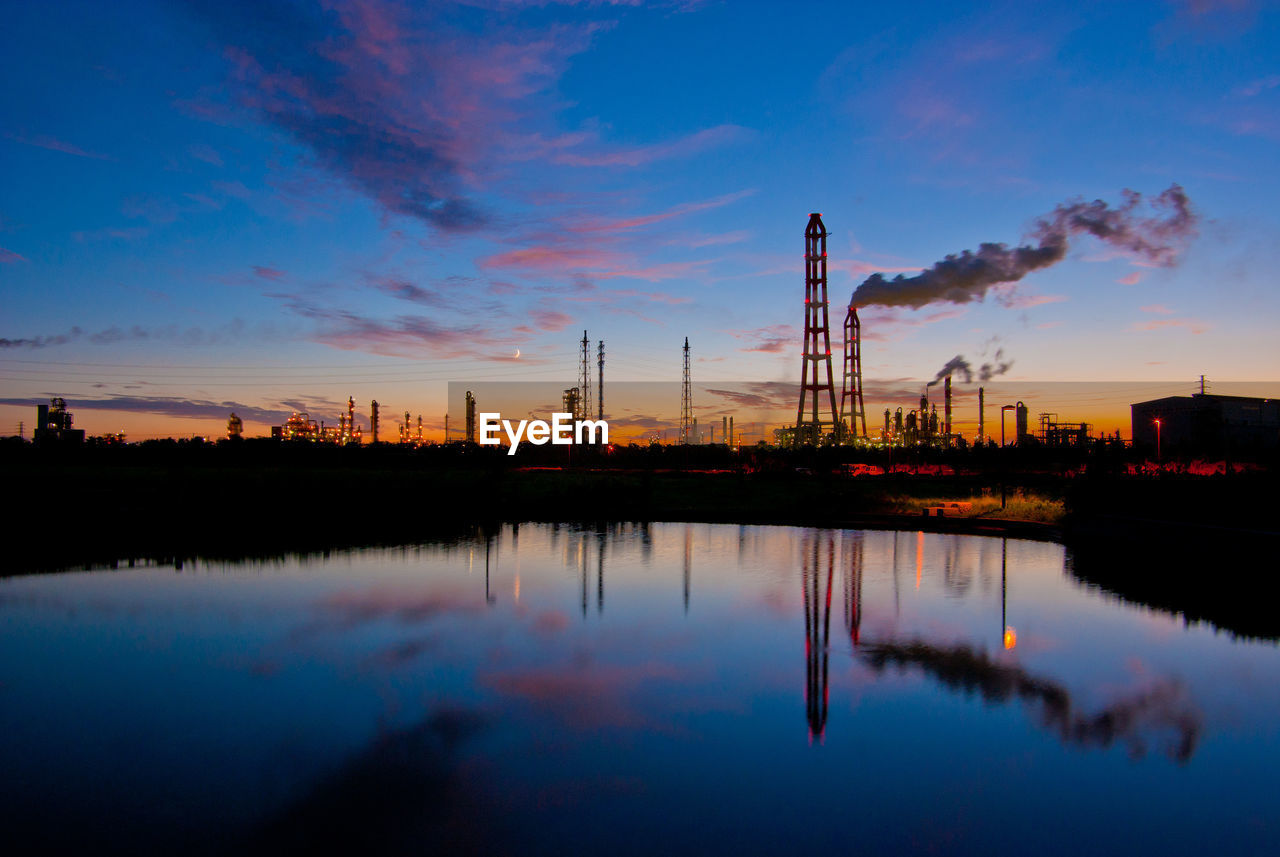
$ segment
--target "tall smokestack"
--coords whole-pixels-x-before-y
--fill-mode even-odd
[[[952,386],[951,375],[945,377],[944,390],[944,431],[945,437],[944,441],[947,446],[951,445],[952,422]]]
[[[980,387],[978,393],[978,430],[977,439],[978,443],[984,443],[984,388]]]
[[[379,403],[374,399],[371,404],[371,442],[375,445],[378,441],[379,417]]]

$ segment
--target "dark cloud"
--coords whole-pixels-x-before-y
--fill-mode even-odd
[[[82,336],[84,332],[78,327],[74,327],[66,333],[46,336],[42,335],[32,337],[12,338],[0,338],[0,349],[17,348],[30,348],[34,349],[66,344]]]
[[[1143,199],[1139,193],[1123,190],[1124,203],[1114,208],[1102,200],[1065,202],[1037,220],[1031,235],[1036,243],[1011,248],[1001,243],[982,243],[976,252],[967,250],[947,257],[914,277],[899,275],[889,280],[879,273],[869,276],[854,292],[850,302],[858,306],[903,306],[917,308],[936,302],[962,304],[983,299],[992,286],[1019,281],[1029,273],[1055,264],[1065,257],[1072,237],[1088,234],[1147,264],[1167,267],[1176,264],[1183,248],[1197,233],[1198,220],[1183,189],[1175,183],[1151,201],[1157,215],[1142,218],[1137,211]]]
[[[351,310],[322,305],[305,293],[268,293],[269,297],[281,300],[289,311],[301,317],[317,322],[319,326],[312,338],[317,342],[344,350],[354,350],[383,355],[415,357],[427,354],[437,357],[467,356],[486,360],[510,360],[510,350],[516,347],[517,337],[510,332],[494,333],[494,328],[476,323],[463,325],[446,323],[425,315],[401,315],[386,319],[367,316]],[[401,286],[391,285],[393,291]]]
[[[72,410],[104,410],[167,415],[181,417],[225,420],[232,410],[244,419],[271,424],[280,424],[291,415],[291,410],[254,406],[234,401],[195,400],[176,397],[150,396],[111,396],[99,399],[68,399],[68,407]],[[3,405],[34,406],[39,403],[35,399],[8,398],[0,400]]]
[[[487,218],[465,189],[485,168],[485,160],[505,124],[519,114],[523,101],[555,79],[566,57],[586,47],[591,29],[562,27],[552,32],[522,37],[478,36],[448,29],[441,20],[443,12],[427,3],[418,7],[366,2],[328,6],[272,0],[194,0],[187,5],[211,33],[230,63],[229,88],[240,107],[248,109],[304,146],[318,166],[352,184],[389,211],[413,217],[446,231],[469,231],[484,225]]]
[[[390,296],[406,301],[439,308],[449,308],[451,303],[442,292],[433,289],[425,288],[407,280],[391,277],[372,277],[368,278],[376,289]]]
[[[97,345],[109,345],[124,342],[155,341],[181,345],[209,345],[239,341],[249,335],[250,331],[242,320],[235,319],[218,328],[211,330],[195,327],[183,328],[176,325],[168,325],[153,327],[134,325],[125,327],[114,326],[95,332],[88,332],[77,326],[61,334],[16,338],[0,338],[0,349],[15,348],[29,348],[34,349],[68,344],[73,341],[84,340]]]
[[[1012,367],[1013,361],[1004,359],[1003,349],[997,349],[993,359],[980,365],[976,370],[962,355],[957,355],[947,362],[937,373],[934,379],[928,382],[928,386],[933,386],[939,383],[947,376],[956,376],[962,383],[969,384],[974,380],[975,374],[979,381],[985,383],[996,377],[1005,373]]]

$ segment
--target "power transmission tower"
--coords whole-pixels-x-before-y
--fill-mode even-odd
[[[681,413],[680,444],[690,444],[692,421],[691,381],[690,370],[689,342],[687,336],[683,348],[683,376]]]
[[[820,416],[819,395],[825,391],[829,405],[830,419],[829,424],[834,431],[838,423],[832,371],[827,293],[827,274],[826,231],[820,213],[812,213],[805,232],[806,247],[805,347],[802,363],[801,387],[794,441],[795,445],[816,444],[822,442],[824,421]],[[820,369],[825,369],[825,381],[820,380]],[[810,401],[810,412],[806,417],[806,400]]]
[[[579,382],[579,410],[575,415],[575,419],[588,419],[591,413],[591,394],[590,351],[589,342],[586,329],[581,342]]]
[[[597,398],[598,420],[604,420],[603,397],[603,380],[604,358],[604,344],[602,340],[598,342],[598,371]]]

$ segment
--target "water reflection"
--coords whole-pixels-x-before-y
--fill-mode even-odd
[[[488,838],[483,825],[477,825],[469,810],[467,787],[459,769],[459,750],[487,725],[483,715],[469,710],[445,709],[431,713],[421,721],[406,728],[388,730],[313,786],[306,794],[254,827],[242,841],[235,843],[235,852],[268,855],[334,853],[420,853],[426,842],[434,853],[473,853],[485,849]]]
[[[1273,645],[1239,641],[1080,586],[1068,573],[1075,555],[1054,544],[955,535],[710,525],[624,524],[491,526],[441,543],[244,563],[193,561],[171,566],[0,580],[0,824],[49,852],[86,850],[98,840],[84,831],[116,830],[122,850],[189,851],[201,842],[235,842],[225,851],[293,853],[337,847],[350,851],[484,853],[765,853],[839,845],[851,824],[867,851],[1041,849],[1043,828],[1068,829],[1083,850],[1263,851],[1280,842],[1266,794],[1280,745],[1280,652]],[[162,805],[177,808],[147,837],[120,822]],[[804,629],[804,680],[795,637]],[[1115,838],[1128,824],[1138,848]]]
[[[828,679],[831,588],[834,565],[833,536],[829,533],[821,535],[809,534],[806,539],[807,543],[802,551],[806,561],[801,572],[805,616],[806,690],[805,698],[810,740],[816,737],[821,740],[825,730],[828,713],[829,697]]]

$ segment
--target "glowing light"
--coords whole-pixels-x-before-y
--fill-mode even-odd
[[[1004,649],[1009,650],[1013,649],[1016,645],[1017,639],[1016,630],[1011,626],[1006,626],[1003,635],[1003,645]]]
[[[919,590],[921,585],[922,573],[922,568],[924,541],[924,534],[922,530],[918,534],[916,557],[916,574],[915,589]]]

